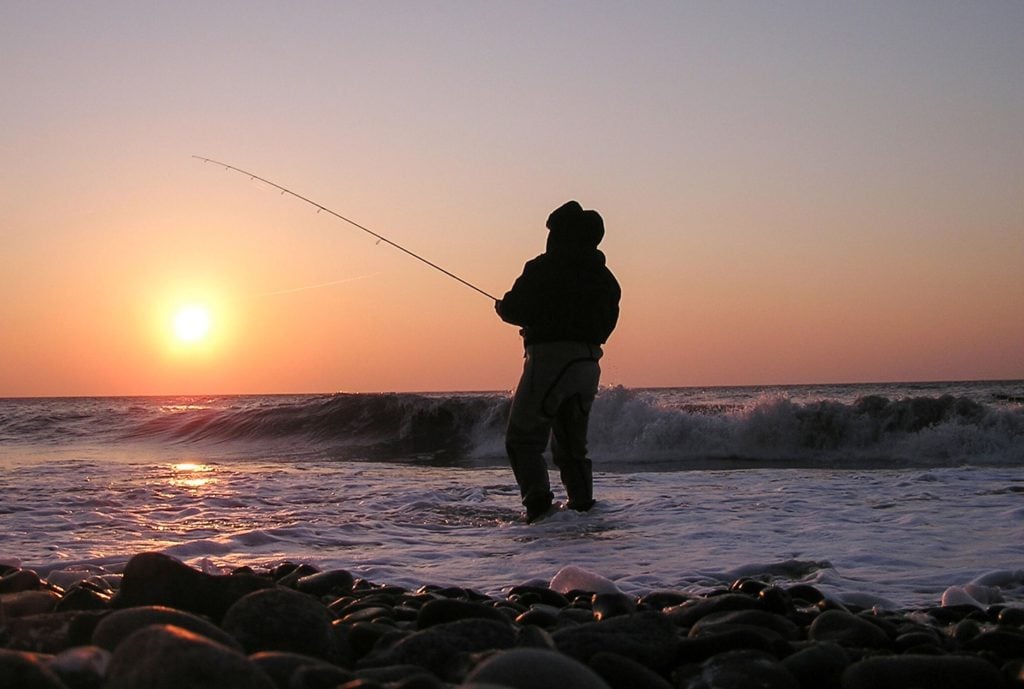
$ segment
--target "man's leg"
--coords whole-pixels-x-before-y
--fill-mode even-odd
[[[526,360],[522,377],[514,395],[506,435],[506,450],[521,494],[522,502],[527,510],[527,520],[532,521],[547,512],[552,505],[553,495],[550,488],[547,466],[543,454],[547,446],[551,431],[551,421],[544,416],[542,407],[544,390],[537,389],[533,357]]]
[[[565,372],[557,387],[561,394],[552,424],[552,449],[553,459],[560,472],[560,477],[567,493],[569,508],[585,511],[594,505],[592,483],[592,464],[587,454],[587,440],[589,416],[597,391],[600,374],[599,363],[595,360],[574,362]]]
[[[592,462],[587,456],[587,436],[589,409],[584,409],[581,403],[581,399],[578,395],[569,398],[563,402],[553,423],[552,453],[554,462],[560,471],[560,478],[566,490],[569,508],[581,511],[587,511],[594,505],[592,483]]]

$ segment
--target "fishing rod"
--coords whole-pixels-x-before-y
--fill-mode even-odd
[[[206,163],[211,163],[242,174],[271,186],[281,191],[282,194],[288,194],[317,208],[319,212],[323,211],[367,233],[376,238],[378,242],[382,241],[444,274],[496,302],[497,298],[462,278],[391,240],[344,216],[320,204],[285,187],[260,176],[226,163],[196,155],[191,156]]]

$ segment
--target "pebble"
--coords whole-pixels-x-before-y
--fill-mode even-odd
[[[760,689],[801,689],[798,680],[780,663],[771,655],[760,651],[744,650],[737,650],[716,655],[703,662],[695,676],[691,676],[685,684],[678,685],[686,689],[749,689],[753,687]]]
[[[554,687],[561,689],[612,689],[601,677],[586,665],[557,652],[538,649],[516,649],[493,655],[473,669],[465,680],[470,683],[490,683],[512,689],[550,689]]]
[[[816,641],[829,641],[837,643],[843,646],[870,648],[884,648],[892,645],[889,637],[880,627],[873,623],[850,613],[838,610],[828,610],[817,616],[810,626],[809,631],[809,639]]]
[[[476,602],[445,598],[441,598],[428,602],[420,608],[416,621],[419,629],[423,629],[443,623],[464,619],[489,619],[503,622],[508,619],[496,608]]]
[[[239,599],[224,615],[222,626],[225,631],[239,641],[247,653],[272,650],[293,652],[320,658],[330,659],[338,657],[338,650],[332,625],[333,617],[317,599],[287,588],[278,587],[253,592]]]
[[[184,689],[276,689],[271,679],[248,658],[240,652],[183,629],[169,625],[152,625],[134,633],[120,643],[111,658],[103,689]]]
[[[68,689],[55,672],[48,667],[34,654],[25,652],[0,649],[0,689]]]
[[[112,602],[114,608],[133,607],[147,605],[162,605],[203,615],[218,621],[237,600],[254,591],[273,587],[274,583],[264,578],[246,574],[210,575],[192,568],[173,558],[159,553],[144,553],[133,556],[127,563],[119,589]]]
[[[172,625],[184,629],[240,651],[243,647],[235,638],[211,622],[190,613],[162,606],[142,606],[113,611],[99,621],[94,630],[91,639],[94,645],[113,652],[118,644],[135,632],[147,626],[157,624]]]
[[[732,590],[715,590],[703,596],[663,590],[638,598],[610,588],[580,568],[563,570],[558,589],[536,583],[511,588],[505,597],[486,597],[468,588],[427,586],[415,591],[354,578],[345,570],[320,571],[294,562],[271,571],[243,567],[228,575],[210,575],[153,552],[131,559],[123,577],[71,570],[58,573],[59,584],[34,578],[13,567],[4,572],[11,586],[30,588],[0,594],[0,689],[132,689],[136,687],[294,689],[517,689],[524,687],[639,689],[816,689],[912,689],[916,687],[1024,687],[1024,632],[1020,604],[1014,601],[891,612],[840,605],[806,584],[785,588],[765,581],[739,580]]]
[[[927,687],[931,689],[997,689],[1004,686],[1002,676],[998,668],[981,658],[969,656],[894,655],[867,658],[850,666],[842,677],[841,689],[913,689],[917,687]]]

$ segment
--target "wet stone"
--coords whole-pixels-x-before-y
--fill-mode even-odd
[[[62,652],[48,661],[47,666],[57,674],[64,683],[71,689],[98,689],[101,685],[112,655],[104,649],[94,646],[79,646]]]
[[[999,612],[997,618],[998,624],[1002,626],[1019,627],[1024,628],[1024,608],[1016,607],[1004,607]]]
[[[537,605],[516,617],[515,622],[521,625],[528,625],[540,627],[546,629],[553,629],[559,625],[559,616],[557,612],[546,606],[541,605]]]
[[[703,663],[697,676],[692,678],[684,685],[685,689],[749,689],[754,686],[760,689],[800,689],[800,685],[796,678],[780,663],[773,657],[762,652],[742,650],[724,653],[714,656]]]
[[[655,610],[660,611],[665,609],[683,604],[692,598],[689,594],[673,591],[656,591],[643,595],[638,601],[638,608],[642,610]]]
[[[820,614],[811,625],[808,633],[810,639],[817,641],[831,641],[848,647],[880,648],[889,647],[891,643],[888,635],[878,626],[853,614],[837,610],[830,610]]]
[[[0,619],[9,618],[23,617],[53,612],[61,598],[58,593],[46,590],[31,590],[4,594],[0,594]]]
[[[513,689],[550,689],[554,687],[561,689],[610,689],[609,685],[594,671],[582,663],[557,652],[535,649],[515,649],[490,656],[473,669],[466,678],[466,684],[492,684]]]
[[[276,651],[264,651],[253,654],[249,657],[250,661],[266,674],[279,689],[290,689],[292,678],[300,669],[311,667],[322,667],[340,669],[324,660],[300,654]],[[343,681],[350,681],[353,677],[349,674]],[[340,684],[342,680],[335,683]]]
[[[417,665],[427,669],[443,679],[457,680],[468,655],[490,650],[511,648],[517,642],[516,634],[511,624],[488,619],[464,619],[436,625],[405,636],[389,647],[378,646],[357,664],[358,669],[403,664]]]
[[[162,606],[142,606],[114,611],[99,621],[92,634],[92,644],[113,652],[120,642],[138,630],[154,624],[171,625],[184,629],[240,651],[242,647],[234,637],[208,621],[190,613]]]
[[[509,593],[509,599],[515,598],[523,604],[528,606],[536,603],[540,603],[559,608],[565,607],[569,604],[569,600],[562,594],[547,587],[531,586],[516,586],[511,589]]]
[[[614,652],[638,662],[658,672],[665,673],[674,665],[680,641],[678,630],[664,614],[651,611],[646,611],[554,631],[552,637],[558,650],[585,663],[594,655],[601,652]]]
[[[203,637],[173,626],[161,625],[147,627],[136,632],[122,642],[112,656],[103,689],[181,689],[185,687],[192,689],[276,689],[269,677],[245,656],[234,650]]]
[[[112,597],[108,594],[96,590],[92,587],[84,585],[75,585],[66,591],[64,595],[54,608],[57,612],[80,610],[104,610],[109,609]]]
[[[691,637],[697,637],[709,633],[721,632],[736,628],[750,628],[760,631],[769,632],[784,640],[794,640],[800,637],[800,629],[792,622],[784,616],[762,610],[752,609],[712,613],[703,617],[692,626],[689,633]]]
[[[337,649],[332,624],[332,616],[324,606],[314,598],[283,587],[253,592],[237,601],[225,614],[221,627],[240,642],[248,653],[273,650],[293,652],[328,659],[337,657]]]
[[[605,593],[601,594],[594,594],[591,603],[591,609],[595,620],[605,620],[613,617],[630,614],[637,611],[636,601],[631,597],[621,593]]]
[[[779,640],[769,638],[765,633],[749,629],[735,629],[693,638],[685,638],[680,641],[677,648],[677,657],[680,662],[687,663],[697,663],[702,662],[716,655],[730,651],[741,650],[758,650],[775,655],[780,653],[778,649]]]
[[[352,574],[346,570],[336,569],[309,575],[296,579],[296,589],[300,592],[315,596],[334,595],[340,595],[351,591],[354,581]]]
[[[672,685],[661,675],[633,660],[612,652],[602,652],[594,655],[590,660],[589,667],[602,677],[612,689],[673,689]]]
[[[73,612],[49,613],[7,619],[0,626],[0,641],[4,648],[15,650],[54,654],[62,651],[72,646],[76,640],[73,632],[76,618],[85,613]]]
[[[1006,661],[1015,659],[1024,658],[1024,632],[1003,628],[999,628],[984,632],[966,642],[963,646],[964,650],[974,653],[988,652]]]
[[[132,557],[126,565],[120,588],[112,601],[112,607],[123,608],[150,605],[161,605],[207,616],[216,621],[221,619],[229,607],[242,597],[254,591],[272,587],[274,583],[262,578],[244,574],[220,575],[209,575],[194,569],[175,559],[159,553],[142,553]]]
[[[0,594],[5,593],[13,593],[38,590],[42,587],[42,582],[38,574],[34,570],[20,569],[7,574],[0,579]]]
[[[732,593],[701,599],[693,600],[678,606],[664,610],[669,618],[677,625],[681,627],[690,627],[703,617],[711,613],[761,608],[761,603],[754,597],[742,594]]]
[[[427,603],[420,609],[417,618],[417,628],[424,629],[443,623],[464,619],[489,619],[499,621],[507,621],[507,617],[492,606],[458,599],[441,598]]]
[[[62,681],[57,674],[43,663],[37,655],[26,652],[0,649],[0,687],[7,689],[68,689],[67,685]]]
[[[997,689],[1003,686],[1001,672],[990,663],[978,657],[964,656],[893,655],[868,658],[853,664],[844,672],[841,689],[913,689],[917,687],[927,687],[931,689]]]
[[[781,660],[782,665],[797,679],[801,687],[839,687],[843,673],[850,663],[850,658],[846,650],[840,645],[830,642],[821,642],[812,644],[788,656]]]

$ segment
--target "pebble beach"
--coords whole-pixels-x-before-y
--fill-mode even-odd
[[[549,581],[512,582],[500,595],[485,595],[470,588],[424,585],[415,589],[362,579],[343,569],[320,570],[305,563],[282,563],[269,570],[241,566],[226,574],[209,574],[164,554],[150,552],[133,555],[120,572],[94,566],[57,570],[48,575],[17,567],[0,568],[0,689],[73,689],[211,688],[223,689],[485,689],[714,689],[909,688],[1008,689],[1024,686],[1024,606],[1010,602],[954,602],[917,609],[887,610],[843,605],[812,586],[746,577],[704,594],[668,590],[626,595],[609,579],[579,567],[565,566]]]

